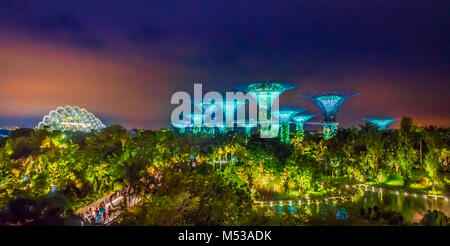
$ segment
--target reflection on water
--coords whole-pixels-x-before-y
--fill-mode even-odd
[[[305,200],[296,202],[284,203],[280,204],[275,202],[271,204],[258,206],[258,209],[267,209],[272,210],[277,213],[302,214],[308,214],[317,217],[326,222],[331,220],[342,219],[345,213],[350,218],[353,216],[359,216],[361,209],[367,209],[377,207],[384,212],[391,211],[399,212],[403,217],[405,221],[413,223],[419,222],[427,210],[438,210],[450,217],[450,204],[447,198],[420,195],[416,194],[409,194],[405,192],[395,191],[392,192],[375,189],[361,189],[351,198],[345,199],[325,199],[320,201],[316,200],[309,201]]]
[[[413,222],[419,222],[427,210],[439,210],[449,216],[450,208],[448,201],[441,198],[413,194],[409,194],[405,192],[397,192],[393,193],[377,191],[366,191],[356,195],[356,201],[359,202],[361,207],[366,208],[377,206],[386,210],[395,211],[400,212],[406,221]]]

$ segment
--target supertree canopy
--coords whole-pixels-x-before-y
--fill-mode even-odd
[[[388,126],[393,123],[396,119],[394,118],[366,118],[365,120],[373,124],[378,127],[379,130],[386,130],[387,126]]]
[[[50,111],[48,115],[44,116],[42,121],[38,125],[38,129],[58,130],[65,131],[76,131],[89,132],[93,130],[102,130],[106,126],[97,118],[91,113],[84,109],[80,109],[79,107],[75,106],[66,106],[64,107],[59,107],[55,110]]]
[[[280,133],[280,138],[282,142],[289,143],[289,123],[292,117],[304,111],[304,109],[298,108],[280,108],[278,112],[274,112],[274,116],[278,118],[281,126]]]
[[[306,94],[302,95],[302,97],[310,100],[320,107],[324,114],[324,122],[335,122],[335,115],[342,104],[349,99],[359,95],[359,93],[337,92],[327,92],[320,94]]]
[[[280,108],[279,111],[275,112],[274,111],[274,116],[278,118],[280,123],[280,124],[284,124],[289,123],[289,122],[293,116],[294,117],[297,114],[304,112],[304,109],[298,108],[291,108],[283,107],[285,108]]]
[[[292,116],[292,120],[296,125],[296,133],[298,137],[303,138],[304,134],[304,130],[303,127],[304,123],[314,117],[316,116],[313,114],[301,114],[293,117]]]
[[[197,109],[199,109],[200,113],[196,113],[194,109],[194,111],[191,116],[194,126],[194,133],[198,133],[201,132],[209,134],[213,134],[215,133],[214,124],[212,123],[205,123],[203,117],[204,112],[210,108],[213,107],[219,107],[215,103],[197,102],[196,103],[193,99],[191,102]],[[216,118],[215,117],[215,113],[213,113],[213,115],[212,119]],[[196,126],[197,121],[200,126]]]
[[[234,87],[235,89],[247,92],[254,98],[255,98],[259,106],[258,113],[258,120],[262,136],[273,133],[275,132],[269,130],[274,126],[272,124],[268,125],[264,124],[264,127],[261,126],[262,120],[265,119],[270,120],[272,106],[275,100],[279,95],[288,90],[295,88],[296,86],[290,83],[284,82],[260,81],[251,83],[241,84]]]
[[[301,115],[297,115],[293,117],[292,116],[292,121],[297,124],[302,124],[302,125],[307,121],[315,117],[315,115],[313,114],[299,114]]]
[[[246,104],[246,101],[239,101],[235,100],[231,101],[227,101],[225,98],[225,100],[221,102],[217,102],[217,106],[222,109],[225,116],[224,120],[225,122],[229,119],[233,118],[235,111],[237,110]],[[229,131],[234,127],[227,126],[226,127],[226,123],[224,123],[224,125],[218,128],[223,129],[221,128],[226,129]],[[234,122],[233,125],[234,126]]]
[[[323,135],[325,139],[327,139],[335,135],[337,131],[338,126],[335,115],[342,104],[349,99],[359,95],[359,93],[339,92],[327,92],[320,94],[305,94],[301,96],[304,98],[310,100],[320,107],[324,114],[324,122]]]

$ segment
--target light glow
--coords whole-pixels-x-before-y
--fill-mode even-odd
[[[106,127],[102,122],[91,113],[84,109],[80,108],[76,106],[66,106],[64,107],[59,107],[55,110],[50,111],[48,115],[44,116],[42,121],[37,125],[38,129],[47,129],[51,131],[57,130],[64,131],[76,131],[89,132],[93,130],[100,130]]]
[[[378,127],[378,129],[382,131],[386,130],[387,127],[395,121],[395,118],[366,118],[365,120],[373,124]]]

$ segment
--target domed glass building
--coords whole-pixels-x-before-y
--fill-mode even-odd
[[[66,106],[64,107],[59,107],[55,110],[50,111],[48,115],[46,115],[38,125],[38,129],[46,129],[51,131],[55,130],[68,131],[76,131],[89,132],[93,130],[102,130],[106,126],[96,117],[91,113],[84,109],[76,106]]]

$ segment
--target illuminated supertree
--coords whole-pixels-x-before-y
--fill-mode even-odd
[[[202,114],[197,114],[193,112],[191,114],[192,124],[193,124],[192,126],[192,130],[194,134],[196,134],[201,133],[202,129],[202,126],[196,126],[194,123],[195,122],[202,122]]]
[[[250,122],[235,122],[237,123],[239,127],[241,127],[245,128],[246,138],[246,145],[248,142],[248,140],[251,136],[251,129],[257,126],[257,123],[255,121],[251,120],[248,121]]]
[[[335,116],[339,108],[343,103],[349,99],[359,95],[359,93],[335,92],[326,92],[319,95],[317,94],[308,94],[302,95],[302,97],[310,100],[320,107],[324,114],[323,135],[325,139],[333,137],[336,133],[338,127],[338,123],[336,120]]]
[[[366,118],[365,120],[373,124],[378,127],[378,129],[382,131],[386,130],[387,126],[388,126],[393,123],[396,119],[394,118]]]
[[[216,124],[212,123],[204,122],[203,127],[203,133],[210,134],[210,135],[214,135],[216,131],[215,127],[217,127],[222,134],[225,130],[225,126],[222,124]]]
[[[231,101],[227,101],[225,98],[223,102],[219,102],[218,101],[217,106],[222,109],[225,116],[224,121],[224,123],[218,128],[222,131],[225,131],[230,132],[233,128],[234,124],[234,122],[232,127],[226,125],[226,120],[229,119],[233,118],[235,112],[240,108],[246,104],[246,101],[239,101],[235,100]]]
[[[234,87],[235,89],[247,92],[257,101],[259,107],[258,112],[258,125],[262,134],[265,135],[270,131],[273,135],[277,133],[269,130],[272,128],[273,124],[266,125],[265,122],[260,122],[264,119],[267,119],[270,123],[271,119],[271,112],[272,106],[277,97],[287,90],[297,87],[291,83],[283,82],[260,81],[251,83],[241,84]]]
[[[292,117],[304,111],[304,109],[298,108],[280,108],[278,112],[274,112],[274,116],[278,118],[279,120],[279,124],[281,125],[280,132],[280,139],[282,142],[289,143],[289,124]]]
[[[178,128],[180,133],[184,133],[186,129],[186,128],[190,128],[194,125],[193,124],[191,120],[179,120],[175,122],[173,122],[171,123],[173,127]]]
[[[316,116],[312,114],[301,114],[293,117],[292,120],[296,125],[296,135],[302,139],[303,139],[304,135],[304,128],[303,130],[304,123],[314,117]]]
[[[203,115],[206,111],[207,110],[212,107],[216,107],[218,106],[214,103],[196,102],[193,100],[190,102],[198,109],[200,109],[200,114],[196,113],[195,110],[192,114],[193,124],[194,133],[198,133],[200,132],[210,134],[214,134],[215,132],[215,128],[213,124],[214,123],[210,123],[204,122]],[[213,121],[215,117],[215,113],[214,112],[212,116]],[[200,126],[196,126],[195,122],[199,122]]]

